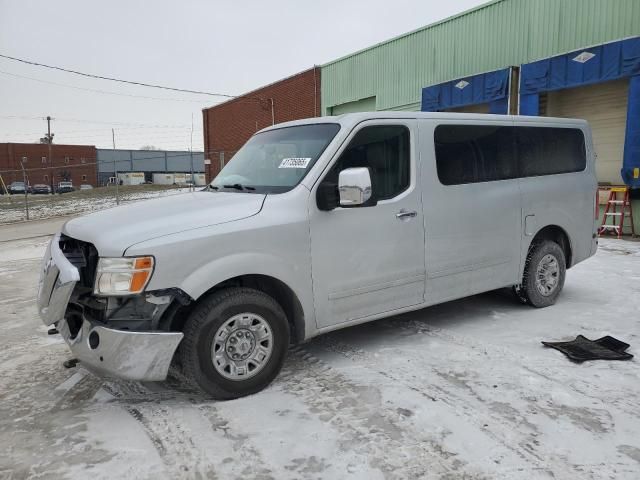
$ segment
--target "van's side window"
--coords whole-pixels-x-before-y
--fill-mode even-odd
[[[437,171],[440,182],[445,185],[454,185],[583,171],[586,167],[586,155],[584,135],[580,129],[546,127],[471,125],[454,125],[444,124],[436,127],[434,137]]]
[[[518,156],[520,169],[520,177],[527,177],[583,171],[586,167],[586,155],[584,135],[580,129],[543,127],[516,127]]]
[[[327,176],[325,180],[337,184],[339,172],[347,168],[358,167],[369,167],[372,179],[372,189],[377,199],[381,200],[393,198],[408,188],[410,181],[410,136],[408,127],[396,125],[398,126],[371,126],[363,128],[357,133]]]
[[[451,125],[445,124],[436,127],[434,135],[437,171],[440,182],[445,185],[454,185],[501,180],[515,178],[517,174],[512,128],[507,126],[465,125]]]

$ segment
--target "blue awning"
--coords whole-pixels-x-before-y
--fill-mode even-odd
[[[509,68],[463,78],[428,87],[422,88],[422,96],[421,111],[437,111],[470,105],[495,102],[492,113],[506,113],[506,101],[496,102],[500,100],[504,100],[508,97]]]
[[[522,65],[520,73],[520,94],[525,95],[597,83],[640,74],[640,37],[574,51],[570,53]]]

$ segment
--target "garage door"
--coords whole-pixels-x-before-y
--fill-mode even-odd
[[[460,107],[457,107],[445,110],[446,112],[463,113],[473,113],[486,114],[490,113],[489,108],[489,103],[483,103],[481,104],[477,104]]]
[[[628,93],[628,78],[594,85],[563,90],[555,92],[549,92],[547,98],[546,115],[549,116],[585,119],[591,124],[594,146],[597,155],[596,166],[597,179],[600,183],[617,184],[623,183],[620,173],[622,167],[624,146]]]
[[[373,96],[356,101],[345,103],[331,107],[331,111],[330,115],[339,115],[348,113],[361,112],[369,112],[376,111],[376,98],[377,97]]]

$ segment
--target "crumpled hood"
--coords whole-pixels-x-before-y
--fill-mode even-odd
[[[104,210],[73,219],[67,222],[63,228],[63,233],[71,237],[92,243],[97,249],[101,256],[120,256],[131,245],[165,235],[229,222],[253,216],[261,210],[266,195],[258,194],[198,191],[191,193],[180,194],[138,202]]]

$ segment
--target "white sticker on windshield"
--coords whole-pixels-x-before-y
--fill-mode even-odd
[[[278,168],[298,168],[305,169],[308,165],[312,158],[284,158]]]

